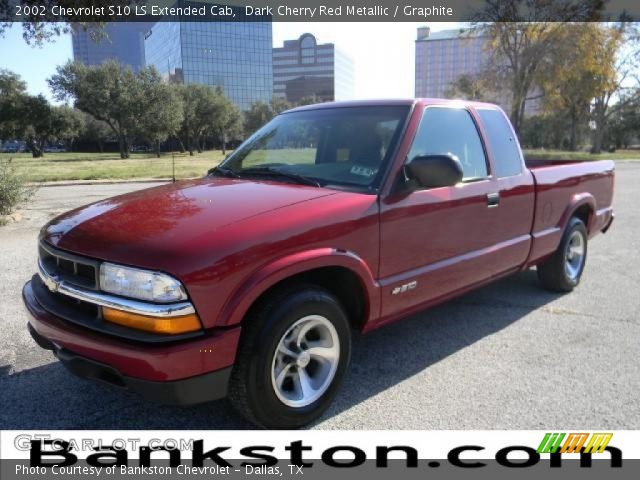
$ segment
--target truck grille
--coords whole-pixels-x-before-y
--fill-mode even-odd
[[[91,326],[96,324],[100,319],[100,309],[97,305],[82,301],[56,292],[54,293],[47,288],[38,275],[34,275],[32,279],[32,286],[36,299],[45,310],[54,315],[70,322],[86,326]]]
[[[47,272],[52,276],[56,276],[68,283],[83,288],[94,290],[98,289],[99,262],[58,250],[43,242],[39,244],[39,254],[42,264]]]
[[[148,343],[160,343],[179,342],[186,339],[204,335],[203,331],[168,336],[161,334],[155,334],[137,330],[104,321],[102,317],[101,307],[96,304],[74,298],[56,291],[52,292],[37,273],[32,277],[31,285],[35,299],[45,311],[57,317],[79,326],[128,341]],[[100,261],[76,255],[56,248],[44,242],[39,243],[39,256],[42,267],[48,275],[71,285],[88,290],[99,290],[99,271]]]
[[[89,290],[98,290],[99,282],[98,278],[99,272],[99,262],[56,249],[48,244],[40,241],[39,248],[39,255],[41,263],[48,274],[58,278],[66,283]],[[76,323],[93,323],[99,319],[100,313],[98,306],[58,293],[50,292],[38,278],[36,282],[38,286],[35,290],[36,296],[44,308],[51,313]]]

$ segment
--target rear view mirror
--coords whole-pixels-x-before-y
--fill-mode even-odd
[[[460,162],[456,156],[449,154],[439,154],[435,155],[416,156],[405,165],[405,172],[407,177],[412,180],[421,188],[435,188],[455,185],[461,181],[463,177],[463,170]]]

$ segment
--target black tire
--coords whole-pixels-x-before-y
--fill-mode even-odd
[[[579,283],[585,267],[587,257],[588,237],[587,230],[583,221],[578,218],[572,217],[564,233],[558,249],[554,252],[552,256],[537,266],[537,271],[539,280],[543,287],[554,292],[571,292]],[[567,270],[567,256],[570,242],[574,239],[576,235],[581,236],[584,248],[584,253],[578,267],[572,271],[575,273],[571,275]]]
[[[252,309],[244,323],[238,353],[229,383],[229,399],[237,411],[248,420],[258,426],[271,429],[298,428],[307,424],[318,418],[331,403],[337,392],[350,361],[351,349],[351,331],[347,315],[338,300],[326,290],[314,285],[300,285],[279,290]],[[329,321],[337,334],[339,349],[337,367],[333,367],[334,374],[323,394],[309,405],[294,407],[287,405],[281,401],[276,392],[276,387],[272,381],[272,369],[275,355],[281,340],[289,330],[301,320],[309,316],[320,316]],[[301,367],[292,364],[295,371]]]

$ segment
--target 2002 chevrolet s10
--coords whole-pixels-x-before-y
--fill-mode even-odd
[[[42,229],[39,240],[39,272],[25,285],[22,297],[33,318],[28,326],[38,345],[51,350],[73,373],[135,391],[147,398],[177,404],[204,402],[227,395],[242,414],[262,427],[299,427],[318,417],[333,399],[350,361],[351,330],[368,331],[512,273],[536,266],[542,286],[558,291],[570,291],[579,283],[585,264],[588,240],[611,225],[614,165],[611,161],[525,164],[516,136],[502,110],[490,104],[421,100],[336,103],[303,107],[281,114],[249,138],[220,165],[203,178],[144,190],[91,204],[57,217]]]

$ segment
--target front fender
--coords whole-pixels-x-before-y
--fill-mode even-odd
[[[226,302],[216,322],[217,326],[231,326],[240,323],[253,303],[267,290],[278,283],[294,275],[322,267],[344,267],[357,275],[366,294],[365,303],[366,323],[378,317],[380,309],[380,297],[378,285],[367,263],[354,253],[343,250],[331,248],[319,248],[315,249],[299,252],[282,257],[260,268],[243,281]]]

